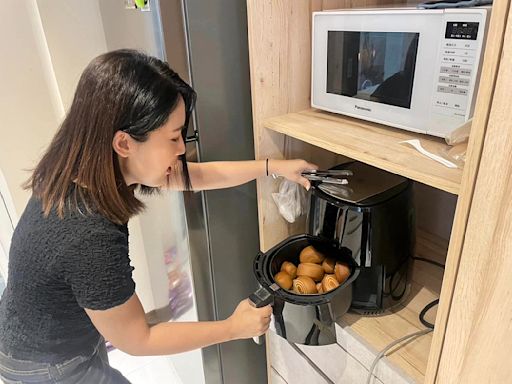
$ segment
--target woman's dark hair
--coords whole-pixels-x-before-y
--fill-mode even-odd
[[[125,184],[117,156],[112,147],[112,141],[116,131],[121,130],[127,133],[134,139],[141,142],[147,140],[149,133],[165,124],[170,114],[176,107],[181,96],[184,100],[186,111],[186,120],[181,133],[184,141],[196,98],[194,90],[187,84],[165,63],[158,59],[133,50],[117,50],[100,55],[91,62],[81,75],[70,110],[44,155],[26,184],[26,188],[32,188],[34,195],[40,198],[46,216],[54,208],[62,218],[66,206],[75,211],[79,209],[79,202],[85,202],[88,210],[93,209],[115,223],[122,224],[144,208],[144,204],[134,196],[134,188]],[[191,189],[185,155],[181,155],[180,171],[184,189]],[[156,189],[141,185],[142,193],[150,193]]]

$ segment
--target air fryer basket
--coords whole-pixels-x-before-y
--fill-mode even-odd
[[[338,248],[334,242],[318,237],[305,234],[301,234],[289,238],[274,247],[266,253],[259,253],[254,262],[254,270],[259,283],[264,286],[269,287],[275,283],[273,276],[280,270],[281,264],[285,261],[290,261],[296,265],[300,264],[299,257],[301,250],[307,246],[311,245],[326,256],[347,264],[350,268],[351,272],[347,280],[334,290],[321,294],[300,295],[284,289],[279,289],[273,293],[287,301],[297,304],[311,305],[327,303],[347,286],[351,284],[355,279],[359,273],[358,267],[350,252],[347,248]]]

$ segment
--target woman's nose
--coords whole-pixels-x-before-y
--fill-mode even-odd
[[[186,150],[186,146],[184,140],[182,136],[180,136],[180,139],[178,143],[179,145],[177,151],[178,152],[177,155],[179,156],[185,154]]]

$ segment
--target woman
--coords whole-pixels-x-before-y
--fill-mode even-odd
[[[185,323],[163,323],[150,327],[146,323],[143,309],[135,292],[128,252],[128,219],[143,210],[143,205],[134,195],[135,188],[146,194],[164,188],[203,190],[239,185],[269,173],[276,173],[309,187],[308,181],[301,177],[301,171],[317,167],[302,160],[186,163],[184,138],[195,101],[195,92],[163,62],[135,51],[121,50],[102,55],[92,61],[81,76],[70,111],[28,183],[33,193],[14,233],[11,246],[8,284],[0,303],[0,375],[6,383],[34,382],[47,383],[128,383],[126,379],[108,364],[104,342],[105,338],[121,350],[133,355],[157,355],[178,353],[231,340],[247,338],[263,334],[268,329],[271,307],[255,309],[244,299],[228,319],[220,321]]]

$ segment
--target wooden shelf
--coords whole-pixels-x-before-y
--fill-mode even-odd
[[[437,266],[421,261],[415,260],[412,265],[411,292],[403,304],[378,316],[362,316],[352,313],[348,313],[341,318],[340,325],[349,327],[377,352],[381,350],[390,343],[406,335],[425,329],[419,320],[419,314],[425,305],[439,297],[444,271]],[[405,341],[392,349],[386,354],[386,358],[393,364],[397,366],[418,383],[424,383],[425,376],[432,338],[432,332],[412,340]],[[448,243],[444,240],[419,230],[417,234],[416,256],[436,261],[443,264],[446,258]],[[429,311],[424,319],[434,324],[437,310],[437,306]]]
[[[402,141],[412,139],[420,139],[421,144],[427,151],[437,154],[448,147],[442,139],[393,128],[379,124],[312,109],[288,114],[266,119],[262,124],[267,128],[322,148],[351,158],[454,194],[458,194],[462,177],[462,170],[449,168],[421,154],[409,145],[398,144]]]

